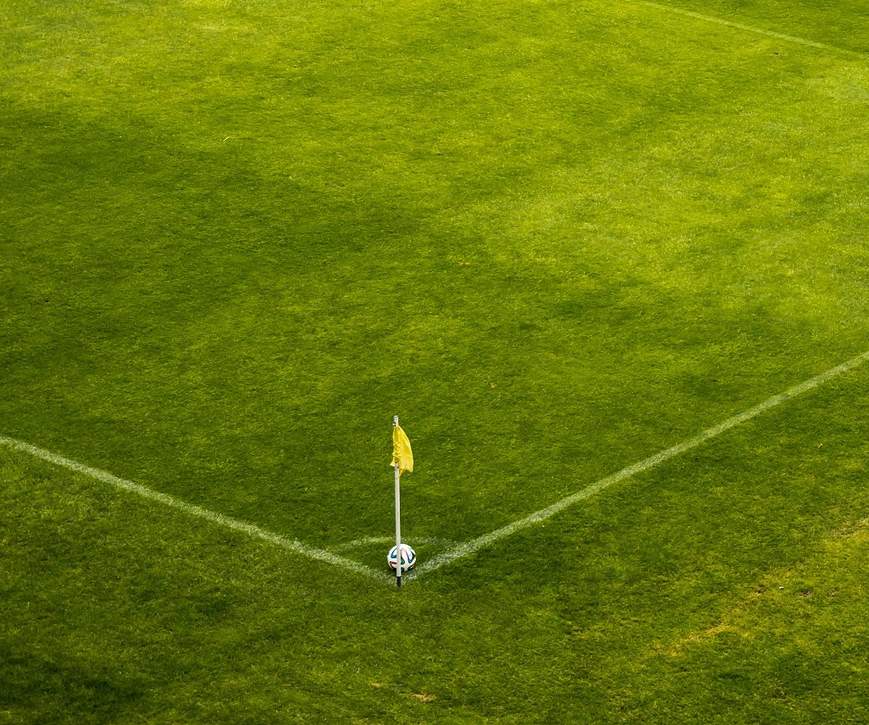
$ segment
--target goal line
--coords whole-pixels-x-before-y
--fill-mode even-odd
[[[108,484],[116,488],[164,505],[194,517],[206,520],[224,527],[270,543],[300,555],[367,576],[380,579],[385,577],[371,568],[353,560],[275,533],[254,525],[185,501],[176,497],[119,477],[106,471],[92,467],[23,441],[0,435],[0,444],[15,450]]]
[[[524,529],[542,522],[569,507],[619,482],[651,469],[716,437],[727,431],[748,421],[765,412],[821,385],[869,360],[869,350],[814,377],[773,396],[753,407],[701,432],[695,436],[622,469],[579,490],[542,509],[483,535],[458,545],[419,565],[419,574],[431,572],[489,546]]]

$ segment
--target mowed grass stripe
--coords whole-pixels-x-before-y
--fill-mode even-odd
[[[704,14],[670,5],[653,2],[649,0],[637,0],[637,3],[664,11],[704,21],[785,41],[819,49],[831,51],[848,55],[852,57],[865,58],[864,54],[857,51],[803,38],[729,20],[715,16]]]
[[[129,492],[188,514],[278,546],[300,555],[376,579],[383,579],[384,577],[365,565],[327,551],[307,545],[297,540],[289,539],[260,527],[190,503],[140,484],[121,478],[103,470],[91,467],[58,454],[22,441],[4,436],[0,436],[0,444],[106,483],[118,489]]]
[[[696,447],[717,436],[756,417],[762,413],[820,386],[832,379],[857,367],[869,360],[869,350],[855,357],[783,392],[773,396],[753,407],[701,432],[697,435],[629,466],[611,475],[599,480],[545,508],[488,533],[464,543],[435,557],[429,563],[420,565],[420,573],[433,571],[485,548],[526,528],[542,522],[569,507],[619,482],[651,469],[668,460]]]

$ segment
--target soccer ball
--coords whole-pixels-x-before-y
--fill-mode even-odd
[[[416,555],[414,551],[408,544],[401,543],[401,571],[404,572],[413,568],[416,563]],[[398,564],[397,547],[393,546],[390,550],[387,557],[389,567],[393,570],[397,569]]]

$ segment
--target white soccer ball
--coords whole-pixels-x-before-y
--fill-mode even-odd
[[[408,544],[401,543],[401,571],[404,572],[409,570],[415,566],[416,562],[416,555],[414,551]],[[397,547],[393,546],[390,550],[387,557],[389,567],[393,570],[397,569],[398,564]]]

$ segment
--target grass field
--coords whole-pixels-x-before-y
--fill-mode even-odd
[[[16,0],[0,8],[0,723],[555,722],[869,722],[869,360],[545,519],[428,573],[425,564],[869,351],[868,141],[869,13],[865,1],[482,2],[72,1]],[[13,438],[377,571],[376,578],[324,563],[34,457]],[[403,532],[420,558],[420,576],[398,593],[386,578],[385,555],[392,528],[391,417],[396,412],[413,441],[417,469],[403,480]]]

